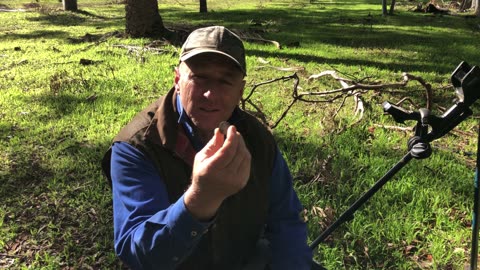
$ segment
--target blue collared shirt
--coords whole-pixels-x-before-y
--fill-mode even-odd
[[[111,165],[111,172],[113,196],[114,226],[114,237],[115,251],[120,258],[133,269],[174,269],[192,250],[212,223],[197,221],[185,207],[183,195],[173,205],[169,202],[166,187],[153,163],[141,151],[125,142],[114,143],[112,148]],[[300,218],[302,207],[292,185],[292,178],[285,161],[277,147],[270,185],[269,214],[267,220],[265,235],[270,244],[272,259],[270,266],[271,270],[304,269],[310,269],[312,253],[306,242],[307,236],[306,224]],[[196,139],[187,117],[178,102],[180,114],[179,121],[183,126],[194,148],[198,151],[203,147]],[[235,112],[230,121],[235,121]]]

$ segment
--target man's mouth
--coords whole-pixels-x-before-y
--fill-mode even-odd
[[[201,108],[200,110],[204,112],[210,113],[219,111],[218,109],[208,108]]]

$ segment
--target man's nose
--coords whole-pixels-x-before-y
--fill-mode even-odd
[[[205,88],[203,94],[205,98],[214,98],[216,93],[220,91],[221,91],[221,87],[220,83],[212,82],[210,82]]]
[[[212,91],[213,90],[209,89],[205,91],[204,90],[203,96],[204,94],[204,97],[208,99],[212,98],[213,94],[212,95]]]

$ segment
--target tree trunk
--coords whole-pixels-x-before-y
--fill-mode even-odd
[[[158,10],[158,4],[157,0],[126,0],[126,34],[132,37],[156,37],[164,35],[166,31],[161,17]]]
[[[389,13],[391,15],[393,15],[394,11],[395,3],[396,5],[396,0],[391,0],[391,3]]]
[[[66,11],[77,11],[78,9],[77,4],[77,0],[63,0],[63,9]]]
[[[472,4],[472,0],[463,0],[460,6],[460,11],[465,11],[467,9],[471,8]]]
[[[200,13],[207,13],[207,0],[201,0],[199,1],[200,3]]]
[[[387,0],[382,0],[382,15],[385,16],[387,15]]]
[[[475,0],[475,15],[478,17],[480,17],[480,0]]]

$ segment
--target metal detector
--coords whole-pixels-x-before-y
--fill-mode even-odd
[[[429,109],[422,108],[418,111],[408,111],[398,106],[393,105],[388,102],[382,104],[384,111],[391,115],[397,123],[403,123],[408,120],[414,120],[418,122],[414,128],[414,136],[408,140],[408,153],[383,176],[365,193],[356,201],[334,222],[310,244],[310,248],[313,250],[331,234],[336,229],[344,223],[354,218],[354,213],[400,170],[412,159],[424,159],[429,157],[432,153],[430,142],[445,135],[468,117],[472,115],[472,111],[469,107],[480,97],[480,68],[476,66],[471,67],[465,62],[461,62],[451,75],[451,81],[454,87],[457,98],[454,105],[447,110],[442,116],[436,116],[430,113]],[[479,224],[478,223],[480,207],[480,194],[478,184],[478,172],[480,165],[480,129],[477,145],[477,156],[475,180],[474,204],[472,226],[471,269],[477,269]]]

